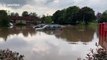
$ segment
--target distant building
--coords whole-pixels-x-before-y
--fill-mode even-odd
[[[32,16],[24,16],[26,17],[20,16],[10,16],[10,21],[14,24],[22,23],[25,24],[29,25],[30,24],[37,24],[41,23],[40,19],[38,17]]]
[[[101,14],[103,13],[97,13],[96,17],[98,21],[101,17],[103,15]]]

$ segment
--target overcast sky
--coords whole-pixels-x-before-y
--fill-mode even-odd
[[[17,12],[21,14],[23,10],[24,11],[35,12],[39,15],[41,15],[45,14],[46,16],[46,14],[51,15],[57,10],[63,9],[69,7],[70,6],[74,6],[75,5],[81,7],[88,6],[94,9],[96,13],[97,12],[102,12],[106,10],[107,10],[107,0],[0,0],[0,9],[3,9],[8,10],[12,12]]]

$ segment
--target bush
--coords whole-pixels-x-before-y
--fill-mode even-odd
[[[19,55],[19,53],[17,52],[12,52],[11,50],[7,49],[5,50],[0,50],[0,60],[25,60],[23,59],[24,55]]]
[[[106,50],[102,48],[98,48],[97,50],[96,48],[96,53],[92,50],[91,49],[91,53],[87,54],[87,56],[86,60],[107,60],[107,51]]]

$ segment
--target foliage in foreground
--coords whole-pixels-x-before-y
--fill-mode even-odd
[[[6,50],[0,50],[0,60],[25,60],[23,58],[24,56],[23,55],[19,55],[19,53],[17,52],[12,52],[12,51],[8,49]]]
[[[107,51],[105,49],[101,48],[100,48],[96,50],[96,54],[92,49],[91,52],[92,53],[87,54],[87,59],[85,60],[107,60]]]

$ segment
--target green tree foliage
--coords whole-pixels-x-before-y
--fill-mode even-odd
[[[60,10],[59,10],[54,13],[52,17],[52,21],[53,19],[54,23],[61,24],[69,24],[73,25],[83,22],[86,24],[87,24],[93,20],[95,20],[95,15],[93,9],[92,9],[88,7],[83,7],[81,10],[80,8],[76,6],[73,6],[66,9]]]
[[[23,11],[22,16],[27,17],[25,16],[29,16],[29,15],[27,11]]]
[[[42,19],[41,17],[42,23],[44,23],[48,24],[52,23],[52,19],[51,16],[47,16],[43,15]]]
[[[78,20],[78,15],[80,8],[75,6],[71,7],[70,7],[66,9],[65,19],[64,20],[66,19],[66,23],[69,24],[73,24],[73,25],[77,24]]]
[[[103,13],[101,17],[98,22],[100,23],[105,22],[107,22],[107,10],[104,12]]]
[[[87,25],[88,23],[93,21],[94,19],[95,21],[95,15],[94,10],[88,7],[83,7],[79,12],[78,16],[79,15],[80,22],[81,21],[85,24]]]
[[[28,15],[30,16],[37,17],[37,15],[34,11],[32,14],[32,12]]]
[[[15,13],[13,12],[8,16],[19,16],[19,13]]]
[[[79,7],[73,6],[74,7],[70,7],[66,9],[56,11],[53,15],[52,20],[53,18],[54,23],[61,24],[76,24],[77,22],[77,15],[79,11]]]
[[[61,20],[64,18],[60,17],[64,14],[63,13],[61,10],[56,11],[53,15],[52,18],[54,22],[54,23],[61,24],[62,24],[63,21]]]
[[[9,18],[6,11],[4,10],[0,10],[0,26],[3,27],[8,27],[9,25]]]

